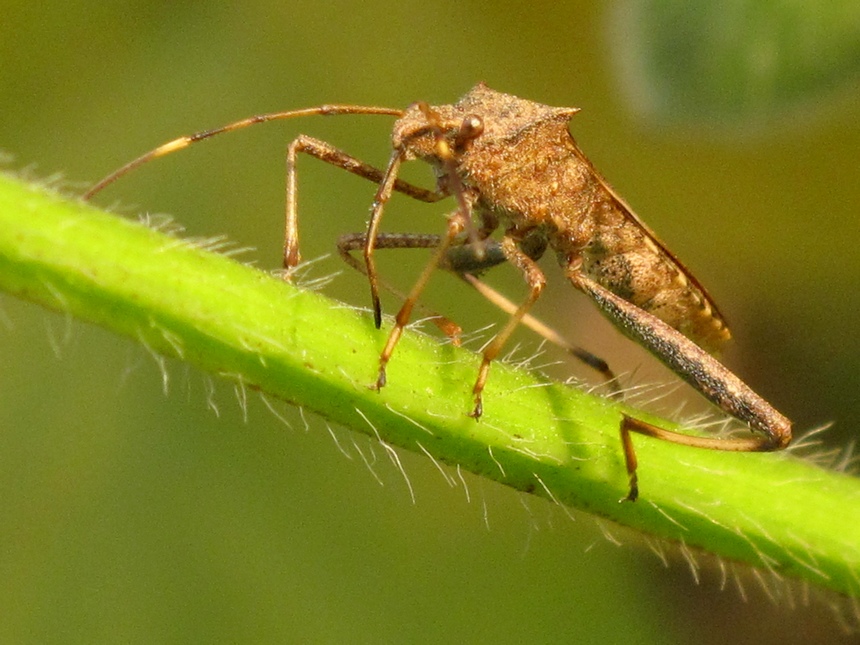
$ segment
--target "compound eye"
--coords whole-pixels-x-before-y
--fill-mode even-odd
[[[460,151],[464,151],[472,141],[480,136],[484,130],[484,124],[482,119],[476,115],[466,115],[457,131],[454,142],[454,148]]]
[[[482,118],[476,115],[467,115],[463,120],[458,133],[458,139],[464,142],[478,137],[484,132],[484,124]]]

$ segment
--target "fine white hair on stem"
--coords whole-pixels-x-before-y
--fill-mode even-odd
[[[489,519],[489,512],[488,505],[486,497],[486,492],[483,483],[483,478],[479,482],[479,488],[481,495],[481,500],[482,516],[483,522],[488,532],[491,530]]]
[[[347,450],[344,447],[339,441],[335,432],[331,425],[326,421],[325,425],[328,432],[335,444],[337,448],[348,460],[353,461],[353,455]]]
[[[569,508],[560,502],[540,476],[536,473],[533,473],[533,476],[537,481],[546,493],[551,502],[562,509],[570,520],[572,522],[576,521]]]
[[[682,555],[688,564],[694,581],[696,585],[700,585],[700,566],[692,551],[682,539],[679,543],[679,548]]]
[[[457,463],[456,469],[457,475],[462,485],[464,492],[467,504],[471,504],[471,494],[467,483],[464,477],[462,472],[461,465]]]
[[[58,338],[50,317],[45,317],[45,325],[48,336],[48,341],[55,355],[58,359],[62,357],[63,350],[70,345],[72,334],[72,316],[69,310],[68,304],[68,300],[62,292],[51,282],[43,278],[41,282],[44,287],[51,295],[57,305],[57,309],[62,312],[61,317],[63,321],[63,330]]]
[[[444,466],[436,459],[433,456],[418,440],[416,444],[423,454],[428,457],[439,472],[447,484],[452,488],[456,487],[457,485],[456,481],[452,477],[448,475]]]
[[[210,376],[206,375],[204,379],[204,387],[206,394],[206,399],[207,407],[212,410],[216,417],[220,417],[220,410],[215,399],[215,392],[216,388],[214,380]]]
[[[248,420],[248,410],[247,389],[243,380],[240,375],[237,375],[234,383],[234,392],[241,411],[244,423],[247,424]]]
[[[170,380],[169,373],[167,369],[166,358],[151,347],[142,331],[138,330],[137,338],[139,342],[150,356],[157,366],[160,372],[162,380],[162,389],[165,396],[169,395],[169,384]]]
[[[351,435],[351,440],[354,447],[365,465],[379,485],[384,487],[384,483],[376,472],[374,468],[376,461],[376,455],[372,448],[372,445],[368,442],[368,448],[371,455],[370,459],[366,456],[364,452],[358,444],[355,437]]]
[[[612,544],[619,547],[623,546],[623,542],[618,538],[609,529],[609,524],[606,522],[597,519],[597,525],[605,539]]]
[[[416,503],[415,493],[411,482],[395,449],[389,444],[382,439],[376,427],[362,410],[356,407],[355,410],[358,414],[366,423],[370,427],[378,442],[387,453],[391,462],[401,474],[407,486],[413,505]]]
[[[278,411],[265,393],[261,392],[258,394],[263,403],[274,417],[284,425],[291,430],[293,430],[293,426],[280,411]]]

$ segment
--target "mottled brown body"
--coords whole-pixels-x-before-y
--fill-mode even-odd
[[[497,92],[479,83],[456,104],[432,107],[420,102],[405,110],[344,105],[332,105],[257,116],[168,142],[115,171],[88,191],[86,199],[139,165],[215,135],[267,121],[311,115],[384,114],[398,116],[392,135],[392,153],[387,169],[379,170],[319,140],[301,134],[289,145],[287,157],[287,201],[284,243],[284,265],[289,271],[299,263],[296,170],[298,153],[307,154],[379,184],[366,233],[343,236],[338,244],[342,257],[369,277],[376,326],[382,322],[374,257],[375,248],[434,248],[433,256],[404,300],[380,357],[376,389],[386,384],[386,366],[429,278],[436,268],[451,270],[511,315],[507,323],[484,349],[482,363],[473,388],[475,419],[483,413],[482,397],[491,364],[516,326],[522,322],[611,379],[615,378],[604,361],[564,340],[527,313],[544,289],[545,277],[536,262],[548,248],[553,251],[572,285],[587,295],[623,333],[646,348],[712,402],[764,435],[721,439],[681,434],[623,415],[619,428],[629,477],[628,501],[638,496],[637,461],[630,434],[637,433],[695,447],[735,451],[764,451],[782,449],[791,441],[791,423],[710,354],[731,337],[724,320],[706,291],[641,221],[592,166],[568,132],[568,121],[578,109],[552,107]],[[379,232],[383,209],[394,191],[422,201],[435,202],[449,196],[457,200],[444,235],[390,234]],[[519,307],[482,283],[476,276],[505,260],[520,270],[530,291]],[[402,162],[420,158],[434,168],[437,180],[435,191],[416,187],[397,178]],[[440,327],[455,335],[456,325],[444,318]],[[362,248],[363,265],[350,254]],[[500,228],[501,239],[491,237]]]
[[[708,294],[671,253],[666,250],[595,170],[569,133],[568,122],[577,109],[549,107],[498,92],[479,84],[455,105],[432,107],[442,123],[459,123],[469,115],[493,115],[484,119],[484,131],[456,159],[457,171],[473,201],[473,208],[488,229],[497,223],[516,239],[539,235],[555,251],[562,267],[574,266],[612,292],[666,322],[705,349],[715,350],[731,337],[727,327]],[[440,190],[446,190],[446,176],[437,157],[433,132],[416,138],[414,133],[426,127],[426,116],[414,106],[394,126],[393,147],[404,146],[407,157],[416,157],[435,165],[440,178]]]

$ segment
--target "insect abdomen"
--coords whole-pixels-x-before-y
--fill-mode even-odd
[[[706,295],[677,262],[633,222],[620,217],[610,226],[599,227],[592,240],[582,251],[582,271],[610,291],[650,313],[680,332],[708,351],[716,351],[731,335],[724,321]]]

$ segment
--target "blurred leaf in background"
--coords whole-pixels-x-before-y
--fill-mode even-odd
[[[689,164],[675,171],[665,193],[687,193],[689,199],[675,198],[670,211],[680,215],[657,230],[673,226],[717,234],[734,253],[722,256],[725,275],[736,275],[738,280],[717,289],[719,302],[726,298],[747,302],[728,314],[738,342],[730,353],[745,373],[782,378],[783,398],[795,404],[789,415],[803,428],[833,420],[832,444],[852,441],[860,411],[856,395],[860,340],[855,321],[858,302],[853,286],[860,277],[857,218],[860,195],[856,154],[846,142],[857,140],[860,122],[848,117],[860,108],[860,3],[850,0],[823,3],[780,0],[687,3],[670,0],[645,0],[615,4],[608,14],[608,36],[619,88],[627,106],[649,138],[660,142]],[[744,343],[757,351],[740,353]],[[713,254],[705,247],[700,258]],[[688,262],[698,267],[698,256]]]
[[[853,0],[837,0],[830,2],[796,2],[789,0],[736,0],[692,3],[679,0],[635,0],[614,5],[615,52],[625,90],[635,111],[657,122],[695,127],[720,125],[730,130],[766,126],[775,119],[800,116],[825,107],[850,92],[856,93],[860,79],[860,4]]]

